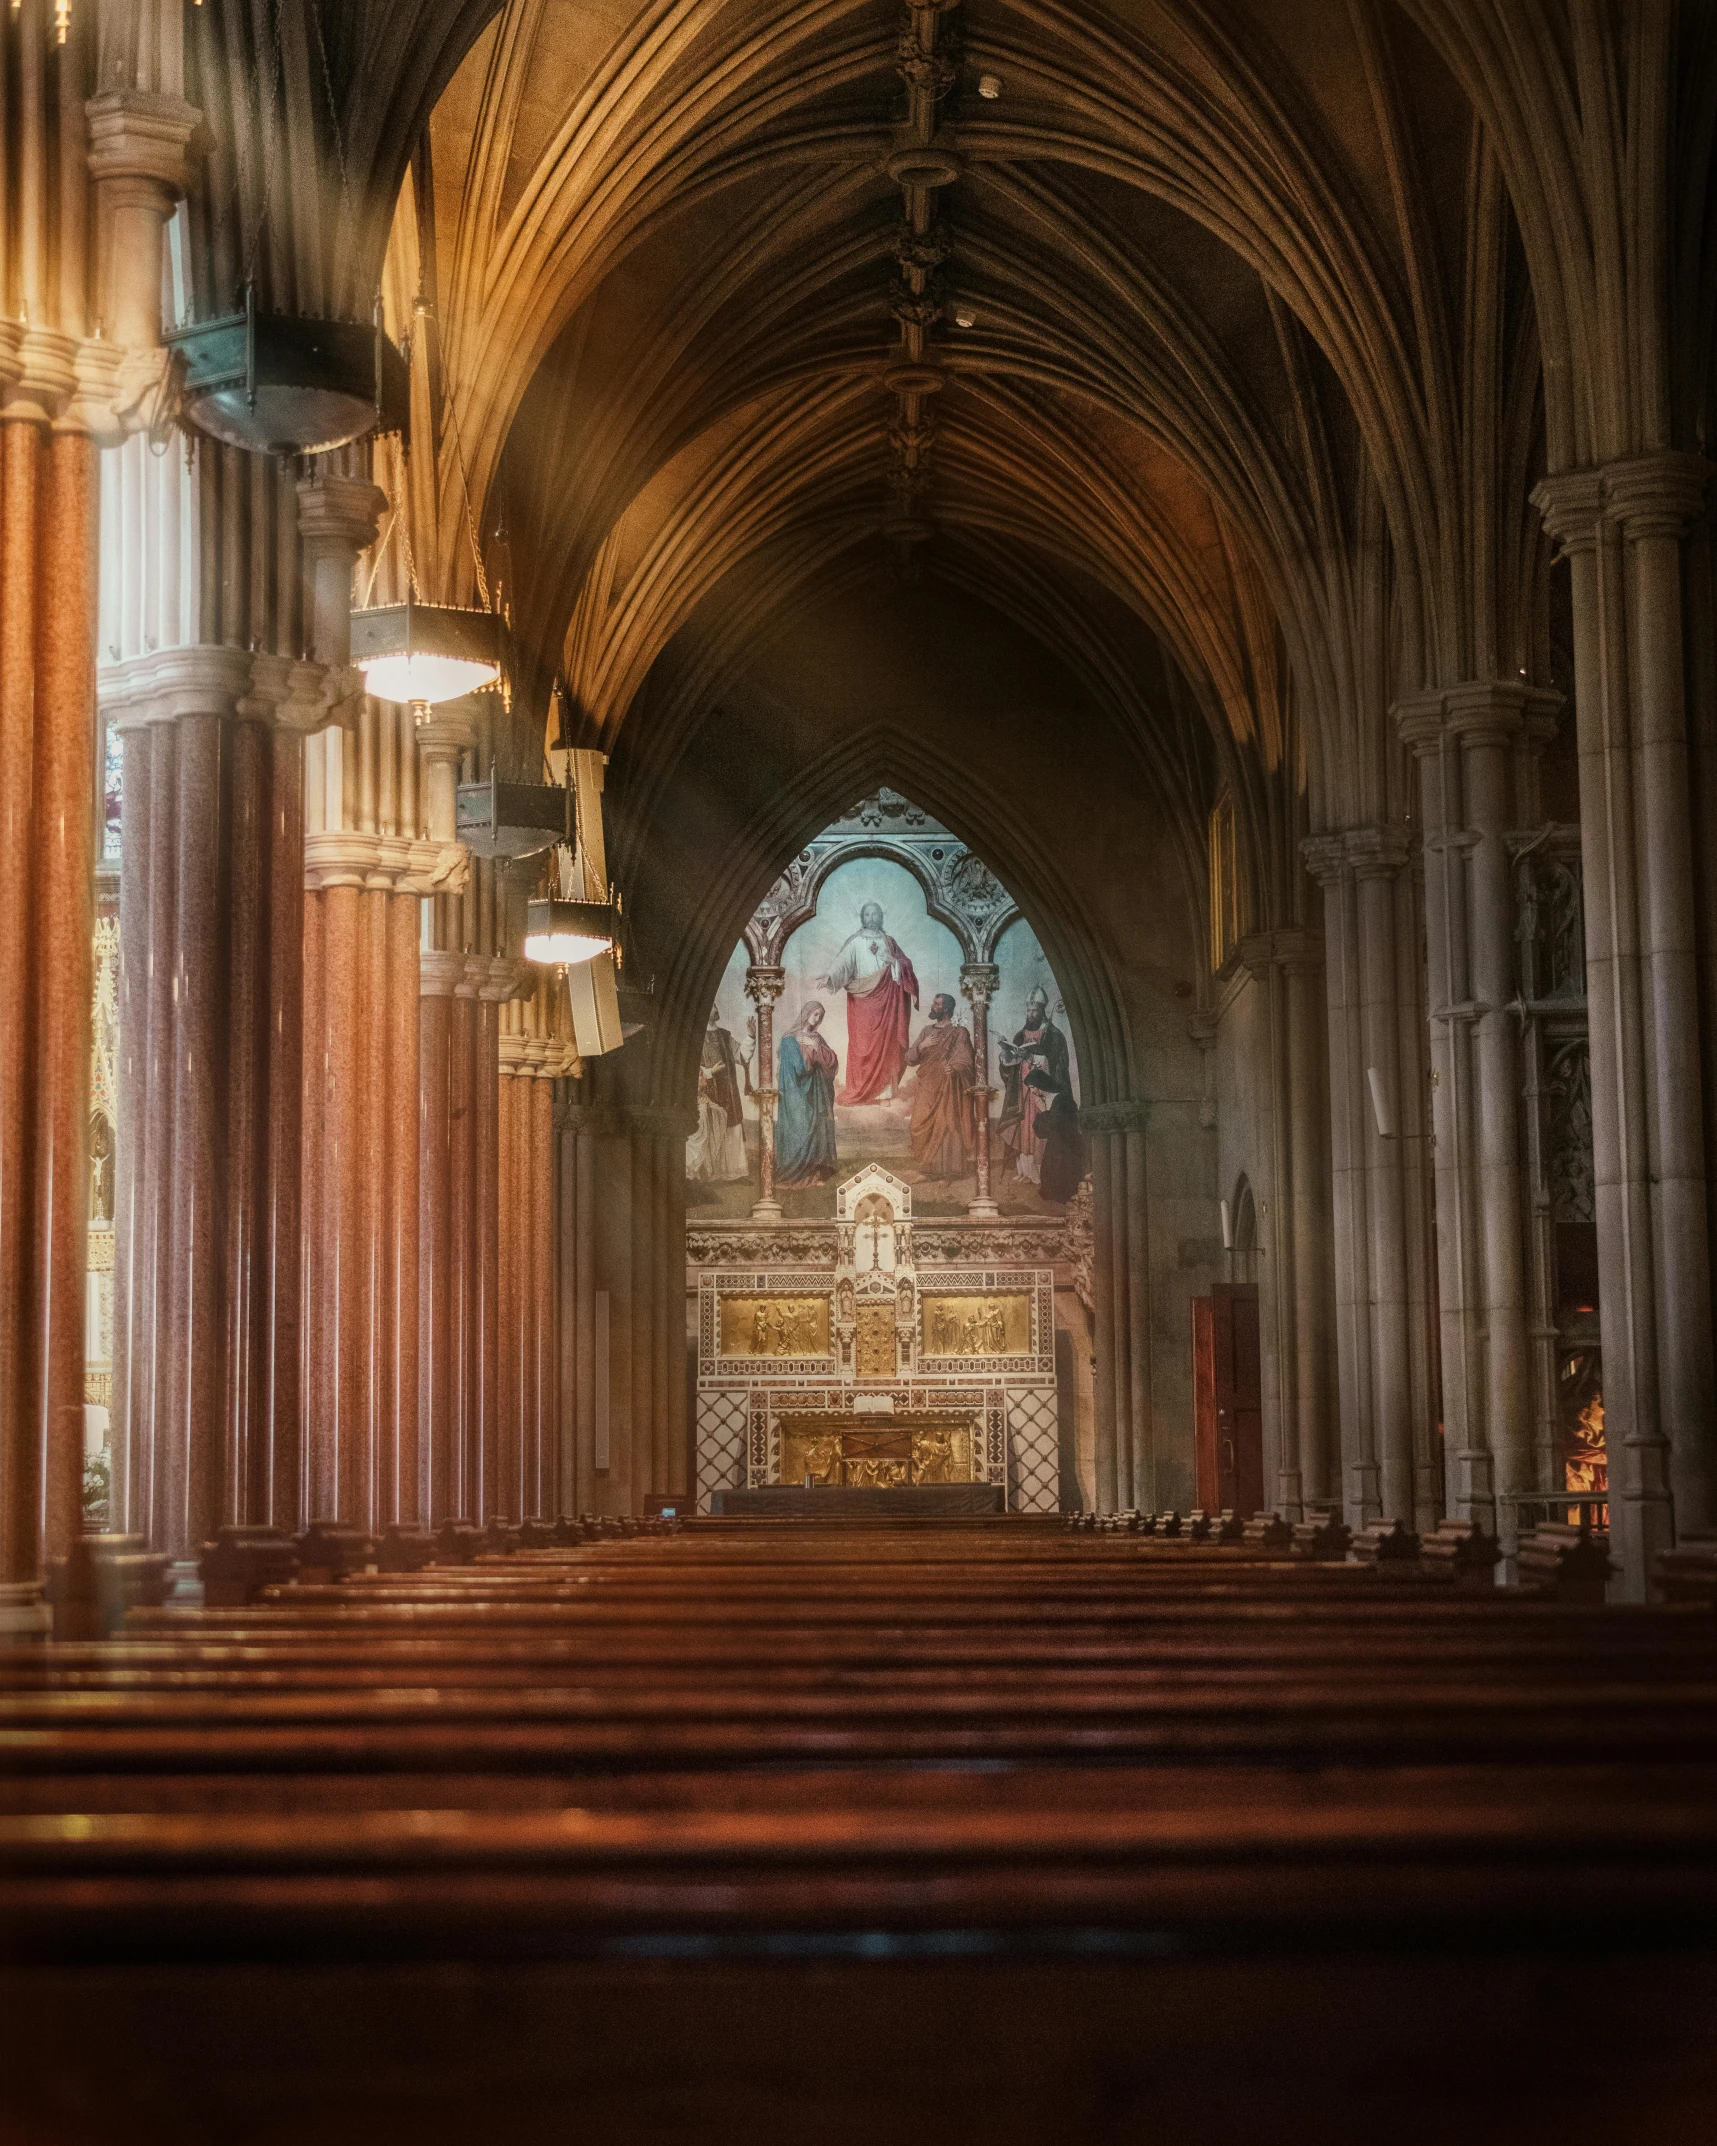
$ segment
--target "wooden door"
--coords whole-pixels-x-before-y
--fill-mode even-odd
[[[1264,1507],[1258,1290],[1256,1284],[1216,1284],[1210,1296],[1193,1300],[1193,1346],[1196,1488],[1199,1504],[1207,1511],[1231,1510],[1248,1516]]]

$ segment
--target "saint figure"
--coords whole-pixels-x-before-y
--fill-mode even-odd
[[[1012,1041],[1002,1041],[997,1048],[1002,1078],[1002,1106],[997,1122],[1005,1157],[1017,1176],[1037,1184],[1041,1176],[1041,1141],[1036,1122],[1057,1091],[1065,1091],[1071,1100],[1070,1058],[1066,1038],[1049,1016],[1046,992],[1035,986],[1028,996],[1025,1022]],[[1033,1073],[1047,1076],[1046,1082],[1029,1079]]]
[[[745,1179],[749,1174],[743,1119],[744,1057],[731,1032],[721,1025],[719,1008],[713,1006],[702,1049],[697,1096],[698,1128],[687,1140],[687,1180],[702,1182],[730,1182]]]
[[[778,1054],[779,1073],[775,1131],[776,1182],[779,1187],[815,1186],[829,1182],[836,1172],[836,1145],[833,1112],[837,1056],[820,1032],[825,1013],[821,1001],[808,1001],[792,1028],[782,1037]]]
[[[952,1019],[956,1001],[944,992],[932,1000],[929,1020],[907,1053],[906,1065],[916,1069],[910,1135],[915,1159],[927,1178],[948,1183],[965,1176],[972,1128],[972,1092],[977,1070],[970,1034]]]
[[[1064,1087],[1048,1093],[1033,1127],[1039,1146],[1039,1188],[1043,1200],[1063,1205],[1073,1197],[1085,1172],[1084,1141],[1079,1129],[1078,1110],[1069,1091]],[[1049,1075],[1036,1071],[1026,1077],[1041,1092],[1048,1088]]]
[[[847,992],[848,1054],[846,1083],[837,1100],[843,1105],[868,1104],[891,1097],[906,1062],[912,1010],[919,1004],[920,989],[913,965],[884,927],[884,911],[872,901],[861,908],[859,930],[848,938],[823,983],[826,989]]]

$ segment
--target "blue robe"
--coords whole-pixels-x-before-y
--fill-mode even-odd
[[[779,1046],[779,1071],[775,1139],[777,1185],[786,1187],[823,1184],[835,1175],[836,1137],[833,1113],[835,1077],[838,1062],[832,1049],[819,1038],[805,1038],[789,1033]]]

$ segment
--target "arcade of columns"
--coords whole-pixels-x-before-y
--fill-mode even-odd
[[[637,1104],[605,1067],[554,1102],[574,1063],[551,988],[516,960],[516,889],[454,839],[453,785],[486,763],[488,708],[444,709],[428,727],[365,699],[348,659],[354,572],[384,505],[362,450],[291,467],[209,443],[156,454],[164,227],[194,180],[178,8],[136,7],[122,48],[82,9],[57,54],[44,0],[21,0],[3,177],[17,215],[0,221],[0,1244],[0,1615],[31,1622],[43,1565],[80,1527],[96,704],[123,737],[114,1520],[185,1556],[216,1526],[336,1519],[367,1527],[592,1503],[595,1490],[632,1506],[685,1475],[679,1115]],[[1547,1338],[1526,1220],[1516,859],[1541,818],[1533,773],[1554,703],[1481,659],[1396,698],[1391,717],[1417,796],[1312,835],[1303,862],[1321,891],[1322,931],[1271,927],[1239,949],[1264,994],[1275,1176],[1270,1307],[1280,1504],[1342,1500],[1354,1516],[1498,1515],[1543,1483],[1542,1366]],[[1544,295],[1545,336],[1560,338],[1536,508],[1571,577],[1594,1183],[1614,1536],[1636,1592],[1655,1547],[1717,1521],[1709,1192],[1717,1092],[1700,1059],[1717,1007],[1708,946],[1717,918],[1707,841],[1714,683],[1710,464],[1664,447],[1647,388],[1583,431],[1566,416],[1569,328]],[[1099,1503],[1154,1500],[1145,1100],[1091,1110]],[[766,1065],[779,972],[750,973]],[[278,303],[329,304],[267,251]],[[98,522],[124,565],[98,611]],[[974,967],[961,980],[981,1034],[990,986]],[[1631,348],[1619,316],[1592,305],[1598,331]],[[1485,115],[1518,164],[1507,112]],[[758,1218],[778,1212],[767,1160]]]

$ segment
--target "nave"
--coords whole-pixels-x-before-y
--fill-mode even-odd
[[[1267,2127],[1290,2146],[1378,2128],[1399,2141],[1613,2141],[1702,2136],[1717,2114],[1717,1555],[1678,1553],[1663,1608],[1604,1607],[1576,1539],[1533,1589],[1494,1586],[1495,1543],[1456,1523],[1421,1545],[1381,1527],[1345,1558],[1327,1530],[1195,1513],[1085,1525],[1060,1519],[564,1522],[552,1530],[445,1530],[441,1542],[310,1540],[297,1578],[282,1544],[232,1536],[205,1569],[211,1607],[130,1610],[112,1636],[0,1660],[1,1862],[12,2135],[25,2141],[562,2138],[1240,2141]]]

